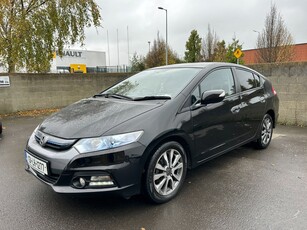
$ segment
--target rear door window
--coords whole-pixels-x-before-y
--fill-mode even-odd
[[[250,89],[255,88],[258,83],[256,85],[255,80],[253,73],[251,73],[251,72],[239,69],[236,69],[237,76],[240,84],[241,91],[245,91]],[[260,86],[259,77],[258,79],[259,84]]]

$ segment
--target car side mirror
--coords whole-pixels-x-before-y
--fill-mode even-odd
[[[211,104],[220,102],[224,100],[226,94],[224,90],[210,90],[202,93],[201,100],[201,104]]]

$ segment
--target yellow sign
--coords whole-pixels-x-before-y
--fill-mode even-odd
[[[53,52],[53,59],[57,58],[56,57],[56,52]]]
[[[234,55],[237,59],[241,57],[243,53],[239,48],[235,50]]]

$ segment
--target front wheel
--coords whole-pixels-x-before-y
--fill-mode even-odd
[[[175,197],[182,186],[186,175],[187,167],[187,159],[186,154],[182,146],[178,143],[173,141],[165,143],[158,148],[153,155],[149,163],[146,174],[146,191],[148,196],[153,202],[158,203],[164,203],[170,200]]]
[[[268,114],[266,114],[263,119],[261,125],[261,131],[260,136],[257,140],[257,148],[262,149],[264,149],[268,147],[271,141],[273,132],[273,122],[272,117]]]

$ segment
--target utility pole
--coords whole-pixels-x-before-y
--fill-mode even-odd
[[[167,9],[166,9],[162,7],[158,7],[158,9],[163,10],[166,12],[166,49],[165,47],[166,51],[166,65],[168,65],[168,22],[167,13]]]
[[[119,62],[120,64],[119,57],[119,45],[118,32],[118,28],[117,31],[117,51],[118,61],[117,65],[119,68]]]
[[[108,52],[108,63],[110,67],[110,51],[109,44],[109,40],[108,29],[107,31],[107,38]]]
[[[130,52],[129,47],[129,28],[127,25],[127,39],[128,53],[128,57],[127,68],[129,65],[130,60],[130,56],[129,53],[130,53],[129,50]]]

